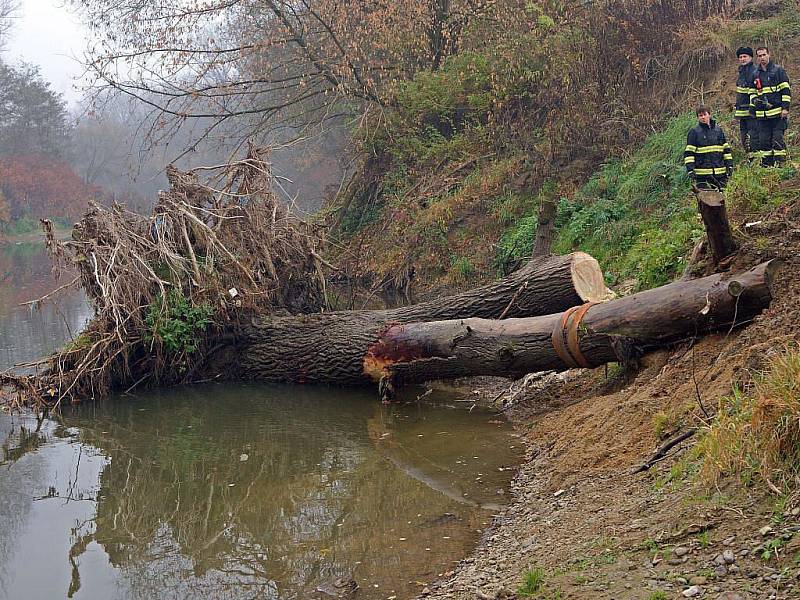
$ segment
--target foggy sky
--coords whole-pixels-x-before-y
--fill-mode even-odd
[[[14,22],[4,59],[7,63],[15,64],[20,60],[39,65],[44,79],[50,82],[53,89],[63,94],[68,103],[76,102],[82,94],[75,87],[74,78],[79,77],[83,70],[79,62],[83,56],[86,45],[85,30],[75,17],[68,11],[64,2],[60,0],[21,0],[19,13]]]

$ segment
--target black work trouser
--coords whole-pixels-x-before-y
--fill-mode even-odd
[[[762,166],[772,166],[781,165],[786,159],[787,154],[784,134],[788,126],[788,118],[775,117],[767,119],[756,119],[757,131],[757,149],[760,153]]]
[[[757,139],[757,128],[756,119],[752,117],[739,117],[740,133],[740,139],[742,147],[748,159],[752,159],[759,156],[758,152],[756,151]]]
[[[724,190],[728,179],[727,175],[698,175],[696,178],[696,186],[702,190]]]

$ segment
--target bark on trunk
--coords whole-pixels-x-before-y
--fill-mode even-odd
[[[555,230],[556,206],[555,200],[547,199],[542,199],[538,215],[538,222],[533,252],[533,257],[544,256],[550,254]]]
[[[772,261],[728,279],[719,274],[687,282],[682,281],[627,297],[583,308],[577,312],[499,321],[473,318],[469,319],[398,325],[389,328],[370,349],[365,360],[365,370],[374,380],[400,384],[468,375],[488,375],[518,377],[530,372],[567,369],[576,366],[593,367],[623,358],[620,354],[629,351],[632,345],[643,350],[660,346],[672,341],[712,330],[731,327],[748,321],[770,303],[770,285],[776,263]]]
[[[710,247],[715,265],[728,256],[734,253],[738,249],[734,241],[726,211],[724,194],[714,191],[697,191],[698,206],[706,229]]]
[[[386,310],[336,312],[272,318],[257,318],[247,325],[223,334],[229,340],[215,350],[203,372],[214,376],[276,382],[348,384],[369,383],[369,377],[364,374],[364,358],[368,348],[390,327],[395,324],[474,317],[497,318],[547,314],[592,301],[602,301],[609,294],[597,261],[587,254],[579,252],[574,254],[532,260],[525,267],[494,283],[453,296],[412,306]]]

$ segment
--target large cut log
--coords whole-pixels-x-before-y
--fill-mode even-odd
[[[585,253],[577,252],[569,255],[534,259],[521,269],[494,283],[453,296],[397,309],[322,313],[297,316],[257,318],[229,335],[229,342],[218,347],[207,368],[211,375],[223,375],[229,378],[278,382],[349,384],[369,383],[362,364],[368,349],[386,329],[395,324],[477,317],[494,318],[548,314],[590,301],[603,301],[609,294],[597,261]]]
[[[777,263],[773,261],[732,277],[719,274],[691,281],[681,281],[602,304],[588,305],[559,314],[499,321],[480,318],[396,325],[388,329],[370,349],[365,358],[365,370],[375,380],[400,384],[468,375],[489,375],[518,377],[531,372],[597,366],[608,362],[626,360],[634,350],[641,351],[705,332],[742,324],[750,320],[771,302],[770,285]]]

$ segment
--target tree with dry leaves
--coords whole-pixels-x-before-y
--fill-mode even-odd
[[[458,49],[462,36],[472,20],[490,13],[497,0],[404,0],[390,3],[366,0],[343,3],[336,0],[177,0],[155,3],[138,0],[73,0],[92,28],[96,43],[88,52],[87,65],[98,90],[113,90],[136,98],[152,108],[152,134],[168,134],[191,118],[204,124],[198,138],[222,132],[229,136],[275,135],[291,126],[293,137],[303,137],[307,127],[341,115],[358,115],[386,104],[391,83],[410,78],[419,69],[437,69],[446,57]]]

